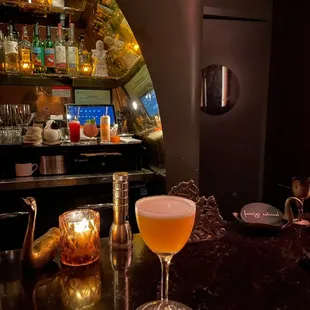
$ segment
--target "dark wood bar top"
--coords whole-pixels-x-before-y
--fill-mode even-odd
[[[235,223],[230,223],[227,228],[227,235],[220,240],[189,244],[173,259],[170,275],[170,298],[182,302],[195,310],[297,310],[309,309],[310,299],[310,272],[299,263],[303,250],[310,251],[310,228],[293,226],[282,232],[265,234],[249,233]],[[131,266],[126,270],[126,258],[113,256],[105,239],[101,239],[101,262],[85,268],[61,268],[57,262],[49,269],[34,276],[22,273],[19,267],[19,251],[0,252],[0,310],[27,309],[78,309],[94,304],[88,309],[113,309],[126,310],[133,309],[146,302],[160,297],[160,264],[156,255],[150,252],[139,235],[135,235],[132,257],[127,260]]]

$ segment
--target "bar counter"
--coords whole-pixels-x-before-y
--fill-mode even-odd
[[[309,309],[310,299],[310,272],[298,262],[304,250],[310,250],[310,229],[297,226],[293,226],[282,232],[262,235],[245,231],[236,222],[228,224],[226,236],[220,240],[189,244],[173,259],[170,274],[170,298],[182,302],[195,310],[238,310],[242,309],[261,310],[297,310]],[[132,258],[127,261],[131,265],[128,269],[114,266],[123,263],[111,255],[107,239],[101,239],[101,256],[100,263],[91,265],[86,268],[60,268],[58,263],[34,276],[22,274],[19,265],[19,251],[0,252],[0,310],[23,309],[78,309],[92,305],[89,309],[133,309],[142,304],[160,297],[160,264],[156,255],[150,252],[139,235],[135,235]],[[111,261],[114,265],[112,269]]]

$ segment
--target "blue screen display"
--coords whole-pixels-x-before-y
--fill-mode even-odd
[[[104,115],[106,115],[106,108],[108,108],[108,114],[110,117],[110,123],[111,125],[115,123],[115,115],[114,106],[110,105],[91,105],[87,106],[79,105],[68,105],[67,108],[67,112],[69,117],[72,118],[75,116],[77,116],[79,120],[81,125],[83,126],[88,119],[95,119],[96,121],[97,126],[100,126],[100,117]]]
[[[150,91],[141,97],[139,98],[143,105],[149,117],[153,117],[159,114],[159,109],[157,100],[154,89]]]

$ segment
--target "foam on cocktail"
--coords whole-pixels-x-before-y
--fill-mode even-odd
[[[152,218],[170,219],[174,219],[192,216],[196,210],[196,206],[194,202],[188,199],[180,197],[174,196],[168,196],[162,195],[164,196],[153,196],[141,199],[136,203],[136,213],[142,216]]]

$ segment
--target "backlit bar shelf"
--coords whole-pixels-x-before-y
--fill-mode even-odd
[[[47,13],[69,13],[67,14],[79,13],[83,12],[85,10],[86,2],[78,2],[81,4],[80,7],[55,7],[50,5],[38,3],[38,1],[34,2],[33,0],[24,1],[20,0],[21,1],[7,0],[0,0],[0,4],[10,7],[18,7],[24,10],[31,11],[38,13],[46,14]]]

